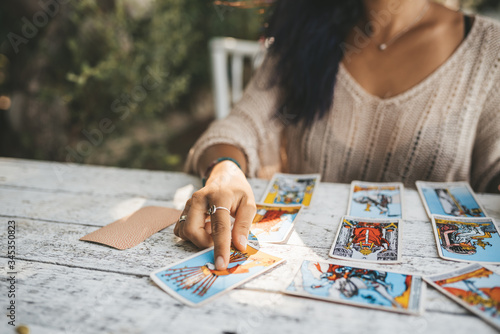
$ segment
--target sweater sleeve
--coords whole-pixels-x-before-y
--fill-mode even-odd
[[[479,121],[477,129],[472,158],[471,179],[471,184],[476,191],[481,192],[485,192],[490,184],[494,180],[499,180],[500,174],[500,71],[497,69],[495,77],[496,79],[490,89],[482,112]],[[500,57],[497,58],[493,68],[500,68]]]
[[[279,93],[277,87],[268,87],[268,78],[270,74],[271,61],[267,58],[257,71],[247,86],[242,98],[233,108],[230,113],[225,119],[214,121],[207,130],[197,141],[190,151],[188,155],[185,167],[185,171],[189,173],[196,173],[198,162],[203,153],[208,147],[218,144],[229,144],[237,147],[246,155],[248,169],[247,174],[251,177],[265,177],[280,169],[280,141],[283,125],[275,115]]]

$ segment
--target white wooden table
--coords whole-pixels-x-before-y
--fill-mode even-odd
[[[427,290],[424,316],[409,316],[283,295],[278,292],[288,284],[302,259],[329,260],[327,255],[341,216],[346,212],[349,188],[347,184],[322,183],[318,189],[312,205],[304,211],[287,245],[264,246],[266,250],[287,259],[286,263],[230,292],[201,308],[191,308],[181,304],[158,288],[149,278],[149,274],[154,270],[187,257],[197,251],[194,246],[175,237],[170,227],[154,235],[136,247],[124,251],[77,240],[82,236],[144,206],[151,205],[173,207],[176,190],[190,184],[200,187],[200,179],[179,173],[85,166],[0,158],[0,238],[1,280],[0,284],[1,308],[5,315],[7,305],[7,224],[10,219],[16,222],[16,325],[27,324],[33,333],[239,333],[369,332],[375,333],[496,333],[495,329],[431,288]],[[432,274],[460,267],[466,264],[442,260],[438,257],[430,224],[416,191],[407,189],[405,195],[407,215],[403,232],[403,265],[378,267],[424,274]],[[500,222],[500,195],[478,194],[479,198],[490,215]],[[254,179],[251,183],[257,198],[261,196],[267,181]],[[8,318],[2,316],[0,333],[15,333],[14,329],[7,324]]]

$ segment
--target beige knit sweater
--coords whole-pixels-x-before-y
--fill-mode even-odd
[[[441,181],[468,180],[476,191],[484,191],[489,182],[500,173],[500,24],[478,15],[469,34],[449,59],[423,81],[405,92],[390,98],[383,99],[367,93],[350,75],[344,67],[340,66],[334,93],[334,103],[328,115],[308,128],[290,124],[286,117],[272,119],[277,107],[278,88],[266,89],[266,77],[271,72],[264,67],[259,70],[249,84],[242,99],[226,119],[214,122],[190,151],[186,165],[187,172],[193,172],[200,156],[207,147],[220,143],[236,145],[244,152],[248,160],[249,176],[269,177],[276,171],[295,173],[321,173],[322,181],[347,183],[353,180],[378,181],[400,181],[413,188],[416,180]]]

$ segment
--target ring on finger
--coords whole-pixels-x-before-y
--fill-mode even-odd
[[[229,213],[231,213],[229,209],[225,207],[213,205],[211,206],[210,206],[207,212],[207,215],[211,215],[215,213],[219,209],[227,211]]]

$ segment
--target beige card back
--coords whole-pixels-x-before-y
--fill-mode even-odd
[[[148,206],[140,209],[131,214],[116,221],[82,237],[80,240],[94,242],[107,245],[122,250],[127,249],[137,245],[155,233],[175,223],[180,217],[181,211],[175,209],[155,206]]]

